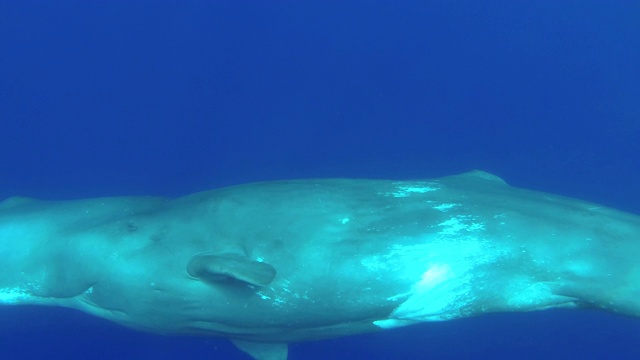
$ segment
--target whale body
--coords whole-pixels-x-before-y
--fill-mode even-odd
[[[496,312],[527,311],[555,308],[595,307],[636,317],[640,315],[640,217],[580,200],[511,187],[495,175],[475,170],[465,174],[429,180],[402,181],[345,179],[320,179],[262,182],[206,191],[175,199],[156,197],[120,197],[65,201],[42,201],[16,197],[0,202],[0,305],[25,304],[62,306],[77,309],[136,329],[163,334],[189,334],[229,337],[239,348],[260,360],[286,360],[288,343],[383,330],[423,322],[448,320]]]

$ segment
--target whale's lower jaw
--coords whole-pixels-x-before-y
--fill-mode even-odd
[[[3,288],[0,288],[0,304],[7,305],[13,305],[30,304],[37,303],[37,299],[23,289],[19,287],[7,287]]]
[[[73,305],[74,301],[73,299],[63,299],[52,297],[44,297],[33,294],[33,290],[31,286],[8,286],[0,289],[0,305],[32,305],[55,306],[66,306],[65,304]]]

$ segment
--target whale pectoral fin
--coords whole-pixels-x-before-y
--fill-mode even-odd
[[[275,277],[276,271],[274,267],[269,264],[251,259],[245,256],[234,254],[200,254],[191,258],[187,267],[187,271],[190,276],[209,282],[217,282],[230,278],[254,285],[263,286],[270,284]]]
[[[265,343],[237,340],[232,340],[235,346],[247,353],[255,359],[258,360],[286,360],[288,355],[288,347],[286,343]]]

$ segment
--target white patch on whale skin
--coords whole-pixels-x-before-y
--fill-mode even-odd
[[[402,327],[414,324],[420,322],[418,321],[409,320],[389,319],[382,319],[384,320],[379,320],[373,321],[373,325],[377,326],[380,328],[385,330],[400,327]]]
[[[296,299],[302,298],[298,293],[294,293],[289,289],[290,281],[285,279],[283,279],[281,284],[277,288],[272,286],[255,292],[262,300],[270,300],[273,306],[280,307],[286,304],[288,300],[292,297]]]
[[[405,264],[419,264],[425,260],[425,254],[427,254],[439,245],[429,236],[425,236],[423,240],[416,244],[408,245],[393,244],[388,249],[387,253],[365,257],[359,263],[368,270],[374,272],[388,271],[390,270],[399,268]]]
[[[422,279],[418,282],[417,286],[422,289],[429,288],[429,289],[446,280],[450,277],[448,275],[451,271],[449,266],[445,264],[437,264],[432,266],[426,271],[422,275]]]
[[[473,222],[474,217],[466,215],[462,215],[460,216],[455,216],[445,221],[438,224],[438,226],[443,227],[443,229],[437,233],[440,235],[458,235],[463,232],[473,232],[482,230],[486,229],[484,223],[477,222]]]
[[[411,183],[402,182],[393,184],[397,186],[396,187],[395,191],[378,193],[380,195],[391,197],[399,198],[408,197],[414,194],[422,194],[435,191],[440,190],[440,186],[438,184],[430,182],[415,182]]]
[[[272,298],[263,292],[261,291],[258,292],[255,293],[262,298],[264,300],[269,300]]]
[[[446,212],[452,209],[452,208],[460,206],[460,204],[452,203],[441,203],[439,204],[432,207],[432,208],[441,212]]]
[[[361,263],[367,270],[387,272],[399,269],[397,278],[407,280],[412,283],[406,292],[396,294],[387,298],[387,300],[399,304],[387,319],[375,320],[373,324],[384,329],[412,324],[417,322],[450,320],[463,316],[463,310],[470,307],[476,299],[473,282],[477,274],[477,267],[494,261],[505,254],[492,247],[491,242],[476,234],[480,227],[460,222],[461,226],[457,235],[426,234],[414,245],[392,245],[387,253],[363,259]]]
[[[18,287],[14,287],[12,288],[4,288],[0,289],[0,304],[15,304],[26,303],[34,297],[23,289]]]
[[[456,275],[448,264],[433,264],[423,273],[420,280],[412,287],[410,297],[397,308],[393,311],[391,318],[418,321],[433,321],[448,320],[451,316],[446,309],[459,302],[458,300],[467,291],[465,287],[460,287],[469,280],[464,276],[455,279]]]

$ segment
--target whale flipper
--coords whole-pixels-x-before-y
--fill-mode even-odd
[[[192,257],[187,266],[187,271],[190,276],[209,282],[217,282],[231,278],[240,281],[250,284],[260,286],[264,286],[270,284],[275,277],[276,271],[274,267],[266,263],[254,260],[242,255],[230,253],[220,254],[203,253]]]
[[[257,360],[286,360],[288,355],[288,345],[285,343],[264,343],[247,341],[237,340],[232,340],[233,344],[241,350],[247,353]]]

